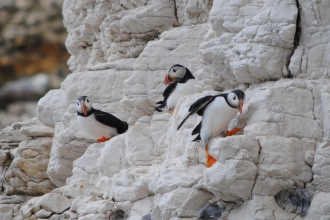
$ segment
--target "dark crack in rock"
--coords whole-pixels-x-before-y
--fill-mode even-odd
[[[127,214],[123,211],[121,210],[119,210],[115,212],[110,215],[110,220],[126,220],[128,218]]]
[[[310,207],[311,201],[313,197],[312,193],[307,189],[301,189],[295,188],[297,189],[290,189],[279,192],[275,197],[275,199],[279,207],[288,212],[298,214],[303,217],[307,215],[309,207]]]
[[[215,204],[209,204],[209,203],[201,209],[198,214],[198,219],[201,220],[218,220],[222,219],[222,210],[219,205]]]

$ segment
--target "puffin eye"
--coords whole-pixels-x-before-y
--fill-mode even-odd
[[[79,104],[78,100],[77,102],[76,102],[78,106]]]
[[[174,70],[173,68],[173,72],[176,72],[175,68]]]
[[[236,100],[236,96],[234,96],[233,99]]]
[[[90,100],[86,99],[87,103],[89,103],[89,101]]]

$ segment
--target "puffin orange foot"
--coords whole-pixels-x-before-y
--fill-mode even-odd
[[[211,167],[213,164],[217,162],[217,160],[213,157],[209,155],[207,159],[207,163],[206,164],[207,168]]]
[[[169,113],[173,115],[174,111],[172,110],[168,110]]]
[[[100,139],[97,139],[98,144],[99,143],[104,142],[111,139],[113,137],[107,138],[106,139],[103,135]]]
[[[227,131],[226,136],[226,137],[229,136],[233,135],[242,129],[240,128],[235,128],[229,131]]]
[[[217,160],[213,157],[210,155],[209,154],[207,145],[205,148],[206,156],[206,164],[207,168],[211,167],[213,164],[217,162]]]

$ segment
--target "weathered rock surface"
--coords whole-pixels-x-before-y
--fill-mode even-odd
[[[35,197],[28,201],[21,209],[21,214],[24,219],[28,218],[32,215],[34,214],[38,215],[35,217],[42,215],[46,215],[46,213],[61,213],[68,209],[71,205],[71,200],[66,198],[67,197],[58,194],[52,193],[48,193],[41,197]]]
[[[54,189],[55,185],[51,183],[46,172],[47,170],[52,142],[52,137],[54,134],[54,130],[42,124],[37,118],[34,118],[23,122],[16,123],[9,127],[1,131],[0,140],[0,174],[1,172],[0,208],[1,218],[10,219],[20,219],[20,209],[31,197],[26,195],[38,195],[47,193]]]
[[[95,6],[93,0],[83,6],[77,1],[65,1],[63,6],[64,14],[64,23],[69,33],[68,37],[66,41],[66,45],[71,56],[68,62],[69,68],[73,71],[78,71],[87,70],[86,65],[93,65],[99,62],[113,61],[125,58],[137,58],[143,50],[147,42],[156,38],[159,33],[170,28],[176,20],[175,18],[173,2],[165,1],[143,1],[132,4],[127,2],[119,5],[116,1],[100,2]],[[81,14],[75,18],[74,14]],[[82,7],[76,7],[77,4]]]
[[[315,142],[299,140],[295,138],[271,137],[261,137],[259,141],[261,148],[259,159],[258,173],[252,194],[259,195],[270,195],[275,196],[279,191],[291,188],[295,185],[302,185],[311,181],[313,176],[311,168],[305,160],[308,152],[313,152],[315,148]]]
[[[1,196],[0,199],[0,214],[1,218],[6,219],[20,219],[20,210],[22,206],[22,204],[26,203],[31,197],[20,195],[15,195],[13,196]]]
[[[311,206],[310,208],[307,216],[306,219],[311,220],[319,220],[328,218],[330,214],[329,210],[329,206],[330,198],[329,199],[330,194],[328,193],[321,192],[317,194],[316,194],[312,201]]]
[[[51,90],[42,98],[38,101],[38,105],[36,110],[37,112],[37,117],[46,125],[54,128],[56,122],[60,122],[64,113],[65,113],[67,107],[65,98],[64,100],[63,98],[64,94],[64,90],[60,90],[56,89],[58,90]]]
[[[209,21],[211,27],[200,47],[203,57],[203,61],[207,63],[208,77],[203,74],[198,74],[199,84],[205,86],[211,86],[215,89],[231,88],[242,83],[251,83],[258,82],[269,79],[276,80],[288,75],[287,63],[294,50],[294,38],[296,30],[296,22],[298,13],[296,1],[292,0],[286,1],[265,2],[253,1],[243,1],[239,3],[233,0],[230,1],[218,0],[213,2],[213,6],[210,12]]]
[[[161,219],[170,219],[173,217],[193,217],[197,216],[199,209],[203,207],[206,202],[211,199],[214,195],[206,191],[186,188],[181,188],[181,187],[177,189],[165,194],[160,198],[159,203],[159,207],[161,214]]]
[[[330,170],[328,166],[330,159],[329,143],[327,142],[328,143],[323,143],[319,145],[317,149],[315,154],[313,167],[312,169],[314,173],[314,176],[313,183],[317,189],[326,192],[330,192],[329,180],[330,174]]]
[[[227,219],[231,220],[235,220],[242,219],[242,216],[244,216],[244,219],[250,220],[257,219],[266,219],[273,220],[277,219],[296,220],[301,220],[301,217],[296,214],[286,212],[277,205],[275,200],[274,197],[270,196],[253,196],[252,200],[245,201],[240,207],[231,211],[228,216]]]
[[[323,137],[322,125],[328,123],[325,119],[326,115],[322,112],[322,108],[326,108],[326,105],[320,99],[323,94],[328,82],[299,80],[280,80],[275,83],[266,83],[266,84],[254,89],[248,89],[247,97],[246,114],[243,115],[247,123],[244,132],[255,135],[274,135],[288,137],[306,138],[318,141],[321,141]]]
[[[326,12],[330,2],[325,1],[315,2],[311,3],[299,0],[300,14],[300,22],[299,45],[297,49],[295,50],[290,63],[289,68],[292,74],[299,77],[306,77],[312,79],[318,79],[322,78],[327,79],[329,75],[327,60],[329,59],[329,55],[320,48],[326,48],[327,46],[325,34],[327,32],[325,28],[330,18]],[[319,10],[316,13],[309,9],[315,7]]]
[[[0,164],[2,176],[3,176],[2,181],[4,181],[5,193],[10,195],[13,194],[23,194],[34,195],[43,194],[51,191],[55,186],[50,181],[47,173],[46,173],[48,164],[54,131],[53,129],[45,126],[36,118],[24,122],[13,124],[12,127],[7,127],[0,138],[0,142],[2,145],[0,151]]]
[[[161,219],[166,220],[207,218],[238,219],[286,219],[290,220],[321,219],[328,215],[329,192],[330,124],[330,86],[325,52],[314,56],[316,48],[326,52],[326,43],[329,39],[326,30],[325,0],[309,3],[291,0],[261,1],[167,1],[105,1],[67,1],[63,5],[64,20],[69,34],[66,45],[71,55],[68,65],[75,72],[66,78],[60,89],[49,92],[38,104],[38,117],[44,124],[55,128],[46,176],[58,188],[40,198],[33,198],[21,208],[21,217],[57,219]],[[234,89],[239,88],[245,91],[246,97],[242,115],[237,115],[230,124],[229,128],[240,127],[242,131],[231,137],[218,136],[209,143],[210,154],[218,160],[211,168],[205,168],[205,150],[202,142],[192,142],[191,130],[200,122],[201,117],[196,115],[189,118],[178,132],[177,126],[188,113],[189,106],[200,97]],[[80,95],[88,95],[96,108],[111,113],[130,124],[128,131],[104,143],[97,143],[77,128],[75,101]],[[195,93],[181,98],[172,114],[154,111],[155,103],[161,99],[165,86],[162,81],[167,69],[176,62],[187,66],[197,78]],[[15,131],[5,130],[6,134],[0,154],[6,176],[24,179],[18,175],[9,176],[15,170],[7,168],[16,164],[25,143],[51,139],[37,135],[46,135],[51,129],[38,134],[38,125],[22,129],[18,124]],[[65,208],[55,207],[49,208],[41,198],[47,198],[51,201],[64,200]],[[308,189],[308,201],[302,205],[298,202],[303,195],[296,193],[298,189]],[[33,140],[25,140],[31,135],[39,136]]]
[[[51,191],[55,187],[49,180],[47,173],[46,173],[49,160],[50,150],[52,143],[52,137],[42,137],[34,140],[26,140],[20,143],[19,147],[11,151],[11,154],[14,159],[8,168],[8,170],[5,175],[5,180],[10,183],[6,190],[6,194],[15,194],[24,193],[34,195],[39,194],[43,194]]]

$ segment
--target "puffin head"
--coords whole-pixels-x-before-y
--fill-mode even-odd
[[[92,103],[88,98],[87,96],[82,96],[78,98],[76,102],[76,107],[78,112],[82,113],[86,116],[88,112],[92,109]]]
[[[173,65],[169,70],[164,79],[164,83],[167,85],[179,80],[183,78],[186,73],[187,70],[186,67],[183,66],[179,64],[175,64],[177,65]]]
[[[230,105],[234,107],[239,109],[240,114],[242,114],[243,103],[245,98],[245,93],[241,90],[234,90],[229,93],[228,94],[227,99]]]

